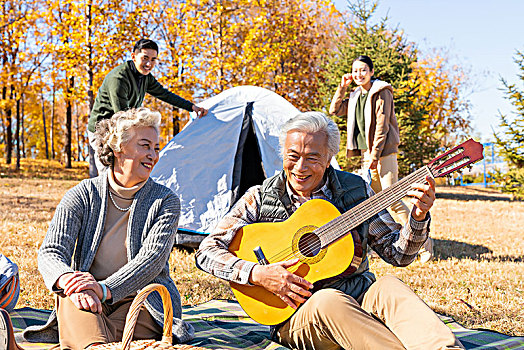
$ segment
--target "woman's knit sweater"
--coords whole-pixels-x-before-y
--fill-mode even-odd
[[[171,296],[174,316],[173,335],[178,342],[186,342],[192,339],[194,334],[194,328],[181,320],[181,302],[179,293],[173,281],[170,277],[168,260],[174,243],[180,211],[180,202],[177,196],[169,189],[149,179],[142,189],[137,192],[131,208],[128,227],[127,246],[128,263],[103,281],[111,291],[112,299],[106,302],[114,303],[151,283],[159,283],[166,286]],[[105,174],[93,179],[85,180],[68,191],[57,207],[46,236],[38,254],[38,266],[47,287],[56,292],[55,283],[62,274],[75,271],[89,271],[102,237],[107,209],[108,197],[108,180]],[[56,330],[56,317],[54,312],[44,327],[28,328],[24,333],[24,338],[30,341],[58,341]],[[146,307],[155,320],[162,326],[163,316],[161,297],[156,293],[151,293],[146,302]]]

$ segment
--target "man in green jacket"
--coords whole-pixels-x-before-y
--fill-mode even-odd
[[[155,97],[176,107],[195,112],[199,118],[207,114],[207,110],[192,103],[164,88],[153,76],[151,72],[157,62],[158,46],[154,41],[147,39],[140,39],[135,45],[131,54],[131,59],[113,69],[105,78],[97,94],[88,123],[88,134],[90,146],[89,152],[90,156],[90,166],[89,171],[90,177],[94,177],[105,168],[98,160],[92,145],[94,141],[93,135],[97,121],[104,119],[111,118],[116,112],[133,108],[137,108],[142,105],[146,92]]]

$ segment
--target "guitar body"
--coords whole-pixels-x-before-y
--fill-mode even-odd
[[[253,250],[259,246],[262,250],[269,263],[299,258],[300,262],[288,270],[300,276],[312,283],[339,275],[343,273],[352,267],[356,269],[360,263],[361,256],[354,258],[355,252],[354,238],[350,233],[323,249],[315,249],[321,245],[317,237],[312,231],[321,226],[340,216],[340,212],[330,202],[320,199],[313,199],[300,206],[294,214],[285,221],[273,223],[256,223],[246,226],[238,232],[229,247],[229,251],[244,260],[258,262]],[[291,316],[295,310],[285,304],[280,298],[260,286],[247,286],[231,282],[231,287],[235,296],[242,307],[250,317],[261,324],[272,325],[283,322]],[[358,245],[357,252],[361,255],[361,249]]]

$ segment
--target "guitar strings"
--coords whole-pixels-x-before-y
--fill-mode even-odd
[[[341,216],[339,220],[336,219],[319,228],[317,232],[320,238],[328,237],[327,241],[320,247],[315,244],[314,250],[320,249],[327,246],[341,237],[347,234],[347,231],[357,226],[367,218],[378,213],[381,209],[377,209],[375,206],[377,202],[384,202],[381,207],[386,208],[398,200],[402,199],[409,190],[412,183],[425,181],[426,175],[432,175],[432,171],[428,168],[434,169],[433,165],[422,168],[402,179],[393,187],[391,187],[372,197],[370,201],[363,202],[362,205],[357,206],[347,213],[348,215]],[[341,235],[336,232],[341,230],[343,230]]]
[[[377,212],[381,210],[376,208],[376,202],[380,202],[383,201],[381,197],[387,197],[393,194],[392,198],[386,201],[387,202],[380,207],[389,207],[391,202],[393,203],[404,196],[408,189],[411,181],[416,176],[412,176],[405,184],[400,183],[401,186],[395,189],[381,193],[370,198],[370,201],[365,202],[361,205],[355,207],[344,215],[328,223],[316,230],[320,237],[332,237],[337,238],[340,236],[330,233],[338,230],[343,229],[343,234],[346,234],[348,230],[353,228],[362,222],[368,217],[370,216],[370,211],[375,211]],[[327,242],[328,244],[332,242]]]
[[[307,238],[303,241],[304,245],[311,251],[316,251],[328,245],[343,235],[332,235],[331,230],[344,229],[343,234],[347,234],[348,221],[352,223],[353,228],[362,222],[365,221],[365,218],[356,219],[361,222],[355,222],[355,217],[361,216],[365,213],[366,216],[370,216],[369,211],[375,209],[378,213],[381,209],[374,208],[376,202],[383,199],[378,197],[387,197],[387,195],[394,194],[384,205],[386,207],[390,206],[389,202],[393,203],[403,197],[409,188],[410,185],[418,180],[417,172],[414,172],[397,183],[395,188],[390,187],[390,191],[384,190],[390,193],[380,192],[381,196],[377,195],[370,198],[375,200],[361,203],[361,205],[354,207],[347,217],[340,217],[322,226],[316,236],[309,239]],[[283,261],[294,255],[292,247],[288,247],[269,259],[272,260]],[[318,243],[317,237],[321,240],[325,237],[331,238],[324,245]],[[425,179],[425,174],[423,174],[422,179]]]
[[[380,211],[380,207],[386,208],[403,197],[404,197],[412,184],[418,181],[425,180],[425,176],[432,173],[425,167],[423,167],[400,180],[393,186],[388,188],[356,206],[344,215],[338,217],[315,230],[315,236],[308,238],[306,237],[302,243],[308,249],[313,252],[317,251],[327,246],[338,239],[347,234],[347,232],[366,220],[366,218],[374,215]],[[269,258],[268,261],[273,262],[284,261],[295,255],[292,247],[286,247],[286,248]],[[377,209],[377,203],[383,202],[385,203]],[[342,234],[336,232],[342,230]],[[370,215],[370,212],[377,211]]]
[[[330,232],[338,230],[344,229],[343,234],[347,233],[348,222],[350,223],[351,229],[364,221],[363,215],[370,216],[370,210],[378,212],[383,209],[377,209],[375,202],[383,201],[381,197],[386,197],[386,204],[383,204],[384,207],[388,207],[393,203],[403,197],[412,183],[425,178],[425,173],[420,177],[415,175],[421,175],[416,172],[403,179],[402,184],[399,180],[398,186],[396,186],[389,191],[381,192],[381,196],[376,195],[370,198],[375,200],[361,203],[364,204],[354,208],[348,215],[337,220],[336,219],[322,226],[317,233],[317,237],[307,238],[303,242],[306,248],[312,251],[316,251],[328,245],[342,236],[340,235],[334,235]],[[270,259],[281,259],[285,260],[294,254],[292,247],[288,247]],[[325,236],[329,239],[325,244],[319,243]],[[388,200],[387,196],[391,196]]]
[[[357,226],[369,217],[374,215],[383,209],[378,209],[374,208],[376,202],[384,201],[387,204],[382,204],[382,207],[386,208],[403,197],[409,190],[412,183],[424,181],[426,176],[434,173],[435,164],[429,164],[428,166],[418,170],[397,182],[394,187],[385,190],[366,201],[355,207],[343,217],[337,218],[317,229],[316,237],[309,239],[305,238],[304,243],[310,251],[317,251],[327,246],[341,237],[347,234],[348,231]],[[296,255],[291,246],[271,257],[280,261],[286,260]],[[343,234],[336,234],[336,230],[344,229]],[[322,245],[322,238],[328,237],[328,240]],[[370,215],[369,210],[375,210],[376,212]],[[362,215],[367,215],[363,219]],[[317,244],[320,239],[321,243]]]
[[[326,243],[326,246],[342,236],[336,234],[336,230],[345,229],[346,234],[348,226],[352,228],[365,221],[366,217],[369,217],[379,212],[381,207],[386,208],[403,197],[409,191],[411,184],[425,179],[425,171],[418,171],[411,174],[399,181],[395,187],[391,187],[370,198],[374,200],[364,202],[353,209],[349,215],[340,217],[340,220],[333,221],[321,227],[319,231],[335,232],[335,234],[327,234],[333,239]],[[377,202],[379,203],[384,202],[377,210]],[[425,170],[424,168],[419,170]]]

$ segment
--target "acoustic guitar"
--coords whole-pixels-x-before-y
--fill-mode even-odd
[[[298,258],[300,262],[288,269],[312,283],[354,272],[361,263],[362,251],[359,238],[354,229],[366,220],[404,197],[414,183],[426,183],[425,176],[442,177],[471,164],[483,158],[483,145],[471,139],[435,158],[427,165],[410,174],[388,188],[364,201],[342,215],[330,202],[320,199],[314,199],[302,204],[286,221],[271,223],[256,223],[245,226],[236,234],[228,249],[231,253],[244,260],[266,264]],[[274,294],[259,286],[250,286],[229,282],[234,294],[241,306],[250,317],[257,322],[267,325],[279,324],[289,318],[295,311]]]

